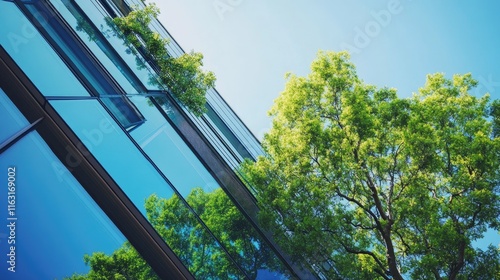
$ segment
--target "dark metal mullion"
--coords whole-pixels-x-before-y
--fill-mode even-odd
[[[25,127],[6,140],[4,142],[0,143],[0,155],[4,152],[32,131],[36,129],[37,125],[43,120],[43,116],[34,122]]]
[[[212,176],[220,185],[234,204],[247,219],[262,239],[271,249],[294,276],[298,277],[299,274],[306,275],[305,277],[309,277],[310,272],[299,271],[296,266],[293,265],[289,256],[283,253],[281,249],[275,242],[271,241],[272,237],[270,232],[266,232],[258,226],[257,215],[259,210],[253,194],[236,175],[223,158],[210,143],[199,129],[174,100],[170,95],[165,95],[175,111],[187,124],[186,128],[180,127],[176,124],[172,120],[154,98],[151,99],[152,103],[158,108],[160,112],[184,141]],[[189,131],[185,130],[191,130],[200,139],[194,139],[197,137],[188,137]],[[215,166],[218,166],[224,175],[214,172]],[[227,179],[226,175],[232,177]]]
[[[94,96],[98,96],[98,94],[94,87],[90,83],[89,79],[80,73],[80,71],[76,65],[63,50],[55,41],[48,32],[45,28],[41,28],[43,25],[36,16],[35,17],[27,7],[26,9],[25,3],[19,0],[14,0],[14,1],[18,7],[33,25],[54,50],[56,53],[67,66],[73,74],[81,83],[90,94]],[[54,15],[49,15],[45,14],[45,16],[56,16]],[[40,17],[43,18],[43,16]]]
[[[45,96],[46,100],[50,101],[65,100],[95,100],[99,98],[96,96]]]
[[[207,139],[222,156],[227,163],[233,168],[237,167],[239,163],[234,158],[234,153],[230,152],[227,144],[222,142],[223,141],[216,141],[221,139],[221,137],[217,134],[212,133],[208,127],[200,127],[200,132],[201,130],[205,134]],[[218,150],[223,150],[221,151]]]
[[[208,120],[206,120],[205,116],[202,116],[202,119],[205,124],[210,131],[212,131],[215,136],[229,152],[230,155],[236,160],[238,164],[241,164],[241,161],[240,161],[238,156],[228,144],[224,141],[223,136],[222,137]]]
[[[100,85],[104,87],[110,87],[110,89],[105,89],[106,95],[110,92],[119,93],[124,92],[121,86],[114,78],[90,49],[80,38],[55,7],[47,0],[43,1],[45,9],[50,11],[61,28],[66,32],[65,35],[71,37],[70,41],[78,46],[79,53],[84,55],[86,59],[80,59],[84,68],[88,70],[91,76],[98,80]],[[79,68],[75,70],[79,76],[84,76]],[[61,38],[65,42],[63,37],[57,31],[55,27],[54,30]],[[78,57],[81,58],[77,53],[74,54]],[[98,95],[103,94],[101,91]],[[93,87],[93,84],[88,86]],[[96,71],[99,74],[95,74]]]
[[[214,96],[214,102],[212,103],[207,100],[207,105],[211,108],[213,113],[222,123],[234,136],[236,141],[239,142],[242,147],[252,160],[256,162],[255,150],[250,142],[253,140],[247,138],[245,134],[245,128],[255,139],[255,137],[245,125],[231,108],[225,102],[223,98],[219,95],[220,96]],[[213,89],[214,95],[218,95],[215,89]],[[243,142],[247,141],[249,147]],[[259,146],[261,142],[257,142]],[[233,116],[229,115],[232,112]],[[240,138],[245,138],[243,140]],[[219,108],[216,110],[215,108]],[[218,103],[221,102],[221,104]]]
[[[226,142],[222,137],[212,125],[206,118],[205,116],[201,116],[199,120],[201,122],[205,124],[208,131],[212,131],[215,138],[219,140],[223,147],[227,149],[230,155],[234,158],[236,162],[241,163],[237,155],[233,150]],[[154,93],[150,94],[146,94],[146,95],[153,96],[165,97],[166,93],[160,94],[161,91],[148,91]],[[242,148],[246,150],[246,148],[240,141],[240,140],[236,138],[235,140],[239,142],[242,147]],[[158,109],[162,114],[163,110],[162,108],[157,106]],[[156,100],[152,99],[152,103],[156,105]],[[170,118],[166,115],[163,116],[168,120],[170,120]],[[247,152],[253,159],[253,156],[247,151]],[[224,124],[225,125],[227,126],[223,120],[221,120]],[[172,124],[173,127],[176,127],[175,124]],[[179,135],[183,135],[182,134],[178,132]],[[207,102],[207,106],[211,106],[208,104]],[[199,161],[203,162],[205,161],[201,160]],[[254,197],[252,193],[252,197]],[[229,126],[228,129],[230,129]]]
[[[164,96],[164,94],[158,94],[154,93],[156,94],[128,94],[108,95],[100,95],[99,97],[95,96],[45,96],[46,100],[52,101],[55,100],[93,100],[107,98],[113,98],[134,97],[157,97]]]
[[[138,91],[147,91],[146,87],[143,83],[137,76],[127,63],[125,62],[121,56],[105,37],[97,28],[94,23],[90,20],[86,14],[78,4],[73,0],[71,2],[73,8],[91,24],[96,32],[95,34],[98,38],[98,40],[110,54],[113,62],[118,64],[120,69],[126,72],[125,77],[131,80],[131,84],[135,87],[137,87]],[[114,16],[110,14],[110,18]],[[105,8],[108,13],[110,12]]]
[[[227,135],[224,131],[224,127],[219,127],[217,124],[217,120],[212,119],[209,114],[202,116],[203,122],[216,134],[222,134],[240,155],[243,158],[250,158],[255,161],[256,159],[248,150],[233,131],[217,113],[211,106],[210,108],[208,113],[213,113],[219,120],[225,128],[233,137]],[[214,124],[213,126],[208,119],[210,119]],[[239,161],[238,156],[234,157]],[[235,140],[238,143],[234,143]],[[220,141],[227,142],[222,140]]]
[[[109,15],[113,18],[118,16],[114,9],[108,5],[109,4],[105,2],[107,1],[95,0],[88,0],[94,3],[93,4],[97,9],[96,3],[98,3],[102,6],[100,7],[105,10],[108,14]],[[75,0],[70,0],[73,2],[76,4]]]
[[[57,157],[68,169],[97,204],[157,273],[163,279],[194,279],[191,274],[173,251],[169,248],[147,220],[102,166],[88,150],[71,129],[39,91],[2,47],[0,47],[0,83],[6,94],[27,119],[33,121],[43,115],[45,122],[37,127],[37,131]],[[75,165],[68,161],[68,155],[71,155],[80,162]]]
[[[112,0],[110,1],[114,3],[115,9],[112,8],[107,1],[99,0],[97,0],[103,7],[107,12],[111,14],[110,11],[112,11],[114,16],[120,16],[115,13],[116,10],[120,12],[124,15],[128,14],[130,11],[130,10],[127,4],[122,0],[121,0],[121,4],[123,5],[119,5],[116,0]]]
[[[196,212],[189,204],[187,201],[170,181],[156,164],[147,154],[140,146],[130,134],[122,125],[114,115],[107,107],[102,100],[98,99],[99,102],[129,139],[139,151],[167,183],[172,189],[182,202],[195,217],[196,219],[201,225],[215,240],[233,263],[243,275],[249,279],[251,279],[244,270],[240,266],[232,256],[229,252],[226,247],[213,233],[210,229],[203,221]]]

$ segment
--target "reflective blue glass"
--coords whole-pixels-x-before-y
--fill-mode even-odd
[[[68,100],[64,101],[50,101],[54,107],[79,137],[84,144],[123,190],[140,211],[144,214],[163,238],[195,276],[201,279],[207,279],[224,274],[224,278],[232,279],[239,278],[241,274],[232,261],[213,237],[200,223],[196,216],[174,192],[172,187],[138,149],[127,135],[97,100]],[[150,140],[152,135],[144,134],[143,146],[153,145]],[[166,160],[180,159],[167,155]],[[154,118],[145,122],[155,125]],[[157,131],[163,132],[161,125]],[[170,143],[165,143],[167,149]],[[187,178],[191,175],[183,174]],[[140,129],[144,124],[135,129]]]
[[[2,264],[0,271],[0,279],[58,279],[78,273],[86,273],[89,269],[83,261],[83,256],[98,251],[110,253],[121,246],[126,241],[123,236],[59,160],[36,132],[32,132],[0,155],[0,215],[2,223],[0,227],[0,260]],[[2,136],[11,124],[26,124],[27,122],[10,100],[0,90],[0,132]]]
[[[91,20],[95,26],[99,26],[102,34],[105,37],[140,80],[146,88],[157,91],[158,87],[150,83],[150,77],[155,75],[153,70],[141,59],[132,53],[129,48],[122,39],[118,38],[116,32],[112,30],[111,26],[109,24],[109,17],[98,1],[92,0],[75,0],[75,2]]]
[[[159,111],[151,105],[148,98],[139,96],[129,98],[133,103],[142,113],[147,120],[144,124],[131,132],[133,137],[141,147],[162,171],[183,196],[187,196],[193,188],[200,187],[205,191],[210,192],[220,187],[203,165],[185,143],[182,139]]]
[[[129,98],[147,119],[145,123],[130,133],[137,142],[166,177],[170,180],[213,233],[222,243],[236,260],[237,264],[252,278],[271,279],[269,275],[273,275],[277,278],[283,277],[279,272],[285,270],[281,262],[268,245],[257,233],[250,223],[219,186],[214,178],[182,139],[160,113],[156,108],[152,107],[149,99],[140,96]],[[261,257],[253,258],[257,254]]]
[[[13,3],[4,1],[0,1],[0,39],[0,43],[32,81],[38,89],[46,95],[50,95],[57,96],[61,95],[82,96],[88,96],[89,94],[59,57],[35,28]]]
[[[16,133],[29,124],[29,123],[19,111],[15,107],[7,97],[0,87],[0,143],[9,138]]]
[[[110,50],[111,46],[106,43],[104,38],[100,36],[98,26],[95,26],[93,22],[86,20],[86,15],[82,13],[79,6],[73,1],[51,0],[51,2],[57,10],[64,18],[80,38],[104,66],[117,82],[124,91],[130,94],[138,93],[140,85],[134,85],[129,78],[130,73],[126,69],[115,53]],[[103,25],[99,28],[105,28]]]
[[[106,169],[107,171],[127,194],[132,201],[136,204],[141,211],[145,214],[144,199],[153,193],[163,197],[171,197],[174,193],[170,187],[138,150],[108,113],[97,100],[68,100],[66,101],[51,101],[51,103],[79,137],[84,144]]]

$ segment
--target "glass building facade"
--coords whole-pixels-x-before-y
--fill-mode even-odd
[[[314,275],[292,262],[273,241],[272,235],[260,228],[256,217],[258,210],[253,192],[241,180],[236,168],[245,158],[254,159],[262,152],[259,143],[214,88],[207,92],[207,112],[199,117],[191,113],[167,92],[157,87],[157,67],[145,59],[140,50],[132,51],[111,26],[110,19],[127,15],[134,8],[144,7],[143,1],[92,0],[0,0],[0,179],[0,214],[3,224],[0,228],[0,279],[84,279],[104,264],[116,268],[109,277],[116,279],[313,279]],[[148,27],[170,41],[167,48],[170,55],[181,56],[183,51],[160,23],[154,20]],[[140,274],[127,274],[128,268]]]

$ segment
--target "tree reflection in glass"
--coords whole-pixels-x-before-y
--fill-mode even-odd
[[[236,267],[213,236],[202,227],[197,219],[193,214],[176,195],[169,198],[162,198],[153,194],[146,199],[145,205],[147,218],[153,226],[179,258],[197,279],[240,279],[245,277]],[[279,270],[280,264],[268,246],[261,246],[261,240],[255,237],[255,232],[249,223],[220,188],[212,192],[206,192],[199,188],[194,188],[186,199],[188,203],[217,237],[237,263],[250,279],[256,279],[259,270],[268,270],[275,271]],[[158,279],[152,270],[128,242],[109,256],[99,251],[84,257],[85,263],[90,267],[90,271],[84,275],[74,275],[68,279],[74,280],[83,279],[129,279]]]

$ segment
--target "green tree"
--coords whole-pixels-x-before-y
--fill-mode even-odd
[[[102,25],[100,31],[80,15],[76,15],[78,24],[75,30],[87,33],[89,41],[98,41],[97,33],[101,33],[106,37],[116,36],[124,40],[124,44],[128,47],[128,51],[136,55],[137,67],[144,68],[146,64],[152,63],[154,69],[158,71],[154,74],[150,74],[149,82],[164,90],[169,90],[179,102],[187,107],[189,111],[198,116],[206,112],[206,92],[213,87],[216,79],[213,72],[203,70],[203,54],[195,52],[185,53],[177,57],[174,56],[167,51],[169,41],[150,28],[151,22],[156,19],[160,12],[153,2],[140,9],[136,7],[126,17],[106,18],[107,28]],[[162,102],[161,97],[157,101]]]
[[[90,271],[84,275],[77,274],[65,279],[74,280],[86,280],[84,279],[99,280],[150,280],[159,279],[151,268],[128,242],[126,242],[109,256],[101,252],[96,252],[91,255],[85,255],[84,260],[85,264],[90,267]]]
[[[215,75],[211,72],[206,72],[202,70],[203,62],[202,64],[203,54],[192,52],[183,54],[178,57],[173,56],[167,52],[167,47],[169,40],[162,38],[160,34],[151,30],[149,26],[152,20],[156,18],[160,11],[154,4],[149,4],[144,8],[131,11],[127,16],[114,18],[113,22],[127,41],[136,48],[143,50],[147,60],[152,60],[158,68],[158,77],[152,77],[151,81],[162,88],[170,90],[177,99],[196,115],[202,115],[206,110],[205,106],[206,100],[206,93],[208,89],[214,86],[215,80]]]
[[[201,228],[197,219],[182,204],[177,196],[167,199],[152,195],[147,199],[146,208],[148,219],[180,258],[199,279],[231,279],[241,276],[241,272],[237,271],[214,238]],[[260,239],[254,229],[221,188],[208,193],[199,188],[194,188],[186,198],[187,202],[204,222],[211,231],[250,279],[256,279],[258,270],[263,269],[274,271],[280,271],[280,264],[269,247]]]
[[[307,262],[319,273],[330,279],[403,279],[404,274],[416,279],[464,279],[469,275],[487,274],[482,279],[500,279],[499,248],[490,248],[485,252],[473,247],[472,242],[481,238],[488,228],[499,230],[500,140],[498,136],[499,102],[491,102],[488,95],[478,98],[468,93],[477,84],[470,74],[456,75],[447,80],[443,74],[428,75],[426,85],[410,98],[398,98],[394,89],[380,88],[363,83],[358,77],[347,53],[320,52],[312,64],[310,75],[303,77],[288,74],[285,88],[270,111],[273,121],[272,127],[262,140],[265,153],[255,163],[248,161],[241,167],[245,177],[257,191],[257,197],[261,208],[260,217],[264,225],[273,231],[278,243],[296,259]],[[485,258],[496,264],[483,272],[479,271]]]
[[[211,230],[214,235],[209,234],[200,224],[198,220],[176,195],[169,198],[161,198],[154,194],[147,198],[145,204],[147,218],[169,246],[197,279],[241,279],[246,278],[244,274],[234,266],[233,262],[213,236],[217,236],[228,252],[250,279],[255,279],[259,270],[264,269],[274,271],[279,271],[280,262],[274,257],[273,253],[257,236],[249,223],[220,188],[208,193],[199,188],[195,188],[185,199]],[[89,279],[156,279],[152,270],[127,241],[123,246],[110,255],[99,252],[84,256],[84,261],[90,268],[89,274],[81,275],[75,275],[68,279],[78,280]]]

